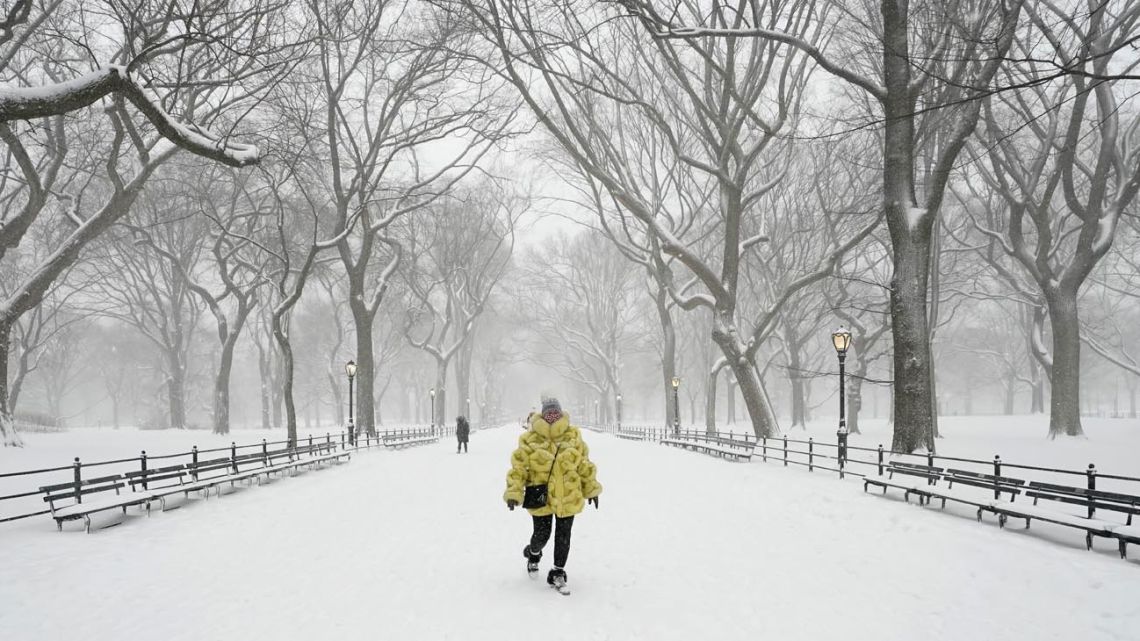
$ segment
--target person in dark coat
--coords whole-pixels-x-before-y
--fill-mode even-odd
[[[463,416],[458,416],[457,421],[456,434],[458,442],[457,449],[457,453],[465,452],[467,451],[470,429],[467,419]]]

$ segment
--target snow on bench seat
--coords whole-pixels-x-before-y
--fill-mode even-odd
[[[90,500],[61,508],[55,509],[52,513],[53,517],[64,518],[112,509],[139,505],[147,501],[148,497],[144,495],[123,494]]]
[[[1026,520],[1026,528],[1030,527],[1030,519],[1036,519],[1056,524],[1083,530],[1086,532],[1086,547],[1091,550],[1093,535],[1108,537],[1112,536],[1112,528],[1117,527],[1115,523],[1098,519],[1093,519],[1051,509],[1037,505],[1008,503],[996,500],[990,502],[990,509],[999,515],[999,525],[1004,526],[1006,517],[1022,518]]]

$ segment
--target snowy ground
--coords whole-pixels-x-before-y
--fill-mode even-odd
[[[6,638],[28,641],[65,638],[262,639],[635,639],[924,640],[1140,639],[1140,562],[1118,560],[1107,541],[1088,554],[1076,532],[1008,529],[862,492],[859,484],[768,463],[734,464],[670,448],[586,433],[605,488],[599,510],[589,510],[577,520],[568,571],[574,594],[564,598],[526,577],[521,550],[530,530],[525,512],[508,512],[500,500],[507,460],[519,431],[513,427],[474,433],[469,455],[456,455],[451,442],[400,451],[362,452],[350,463],[247,489],[151,517],[133,516],[125,524],[86,536],[76,525],[59,535],[47,517],[0,527],[0,628]]]

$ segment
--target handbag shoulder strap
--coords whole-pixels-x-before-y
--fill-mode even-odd
[[[556,462],[557,456],[560,450],[561,446],[560,444],[556,446],[556,451],[549,471],[548,472],[548,479],[552,475]]]

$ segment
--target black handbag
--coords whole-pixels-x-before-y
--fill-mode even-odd
[[[548,483],[529,485],[525,486],[522,507],[526,509],[539,509],[546,506],[549,502]],[[552,474],[560,447],[557,447],[556,452],[547,478]]]

